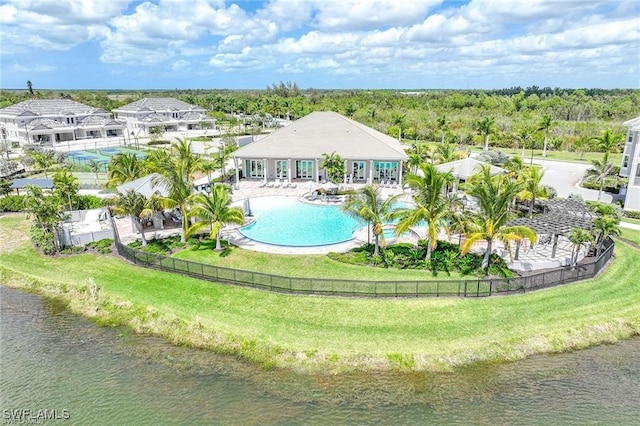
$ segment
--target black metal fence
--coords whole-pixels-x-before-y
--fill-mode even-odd
[[[375,281],[290,277],[227,268],[138,251],[121,244],[116,237],[116,245],[119,255],[138,265],[150,268],[182,274],[211,281],[252,287],[277,292],[296,294],[317,294],[339,296],[383,297],[483,297],[526,292],[592,278],[601,270],[613,254],[614,244],[610,238],[606,240],[600,256],[589,262],[583,262],[574,267],[564,267],[535,274],[507,279],[478,279],[449,280]]]

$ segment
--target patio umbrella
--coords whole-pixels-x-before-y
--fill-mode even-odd
[[[306,191],[307,192],[311,192],[317,189],[318,189],[319,185],[313,181],[311,180],[308,181],[301,185]]]
[[[318,187],[327,190],[337,189],[338,187],[338,185],[332,182],[327,182],[323,184]]]

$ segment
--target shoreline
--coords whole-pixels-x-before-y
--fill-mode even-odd
[[[264,369],[286,369],[305,374],[329,375],[359,371],[444,372],[477,364],[511,362],[540,354],[561,353],[614,342],[640,335],[640,283],[635,279],[634,266],[640,259],[640,250],[622,243],[616,248],[616,261],[595,279],[525,294],[477,300],[438,299],[355,299],[284,295],[214,283],[131,265],[117,256],[86,253],[68,256],[47,257],[35,252],[25,234],[26,220],[2,218],[0,224],[4,236],[0,249],[0,281],[3,285],[61,301],[72,313],[84,316],[99,326],[124,326],[136,333],[158,336],[175,345],[196,348],[240,358]]]
[[[461,352],[434,358],[417,353],[396,353],[381,357],[375,354],[357,353],[349,357],[342,357],[332,354],[303,350],[286,350],[278,345],[248,339],[242,336],[227,335],[207,327],[197,321],[189,321],[175,315],[163,313],[158,308],[115,299],[89,280],[84,286],[73,286],[62,282],[48,281],[0,267],[0,282],[5,286],[60,302],[72,313],[86,318],[97,326],[106,327],[124,326],[137,334],[164,338],[169,344],[237,357],[265,370],[285,368],[300,374],[318,375],[363,372],[407,372],[444,373],[477,365],[513,362],[537,355],[544,355],[570,352],[628,339],[640,336],[640,328],[626,321],[616,320],[548,335],[533,335],[521,342],[503,343],[496,342],[482,352]]]

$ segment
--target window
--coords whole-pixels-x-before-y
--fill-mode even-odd
[[[397,180],[397,170],[398,162],[374,162],[374,179],[383,180]]]
[[[254,178],[260,178],[264,177],[264,166],[262,160],[246,160],[246,171],[247,177]]]
[[[353,173],[353,179],[356,180],[365,180],[366,178],[366,169],[365,162],[361,161],[355,161],[352,163]]]
[[[276,178],[282,178],[286,179],[288,176],[288,161],[286,160],[277,160],[276,163]]]
[[[313,160],[297,160],[296,163],[296,178],[305,179],[313,179]]]
[[[73,117],[66,117],[66,123],[69,124],[74,124],[75,122],[75,118]]]
[[[625,155],[623,161],[623,163],[622,168],[626,168],[628,167],[628,163],[629,157],[628,155]]]

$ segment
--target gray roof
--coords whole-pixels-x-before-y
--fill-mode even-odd
[[[133,189],[135,192],[139,193],[148,198],[156,192],[165,197],[169,195],[169,191],[165,184],[153,181],[157,179],[158,174],[154,173],[117,186],[117,191],[123,194]]]
[[[7,116],[16,117],[26,113],[26,115],[46,116],[73,115],[88,115],[97,112],[104,112],[104,110],[92,107],[67,99],[31,99],[0,109],[0,115]]]
[[[467,158],[446,163],[435,166],[438,171],[443,172],[451,172],[456,177],[466,181],[472,175],[480,170],[481,166],[489,164],[469,157]],[[505,172],[507,171],[505,169],[491,165],[490,168],[490,174],[493,175]]]
[[[396,139],[339,114],[335,112],[314,112],[285,127],[279,129],[261,139],[254,142],[235,151],[232,155],[239,158],[282,158],[309,159],[322,158],[322,154],[335,152],[344,159],[377,160],[404,160],[408,158],[402,146]]]
[[[174,111],[200,111],[204,113],[205,109],[199,106],[187,103],[174,98],[154,97],[144,98],[113,110],[116,112],[147,111],[163,112]]]

